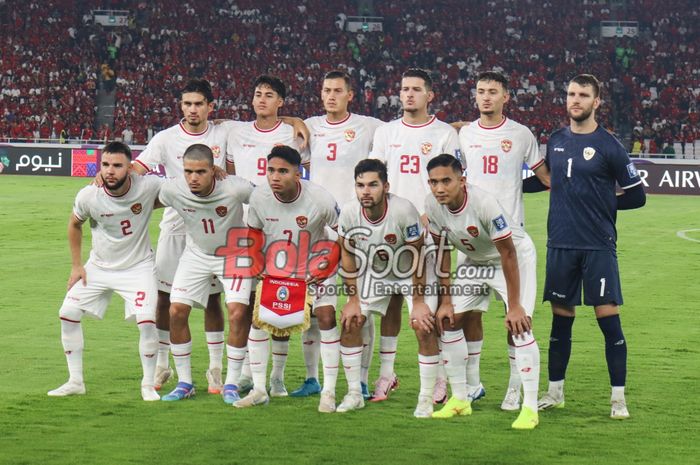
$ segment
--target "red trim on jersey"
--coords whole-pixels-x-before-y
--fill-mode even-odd
[[[282,120],[278,120],[278,121],[272,128],[268,129],[262,129],[258,127],[256,122],[254,120],[253,124],[253,127],[259,132],[263,133],[267,133],[271,132],[275,130],[282,124]]]
[[[507,239],[508,238],[512,235],[512,232],[509,232],[509,233],[503,236],[499,237],[495,239],[492,239],[492,242],[496,242]]]
[[[248,228],[255,231],[263,231],[263,229],[262,228],[258,228],[250,226],[251,225],[247,225]]]
[[[302,191],[302,187],[300,182],[297,182],[297,193],[295,197],[291,200],[287,201],[282,200],[277,194],[273,192],[274,197],[280,202],[283,203],[292,203],[296,201],[300,196]]]
[[[182,118],[179,123],[181,130],[190,136],[200,136],[204,134],[209,130],[209,125],[207,121],[207,126],[205,130],[199,133],[194,133],[189,131],[184,128],[183,122],[186,118]]]
[[[462,205],[456,210],[451,210],[448,206],[447,210],[452,214],[455,215],[461,213],[466,207],[468,203],[468,196],[466,188],[465,188],[463,192],[464,192],[464,199]]]
[[[361,207],[362,216],[371,224],[376,225],[381,223],[386,217],[388,212],[389,204],[387,196],[385,196],[384,201],[384,212],[382,216],[378,219],[375,221],[371,220],[366,214],[364,207]]]
[[[348,114],[345,118],[340,121],[336,122],[330,122],[326,116],[326,123],[332,125],[339,125],[344,123],[348,121],[352,115],[349,111]]]
[[[503,126],[507,120],[507,119],[504,115],[502,121],[498,124],[494,126],[485,126],[481,124],[480,120],[477,121],[478,126],[482,129],[487,130],[492,130],[497,129]]]
[[[107,195],[113,198],[119,198],[123,197],[128,193],[130,189],[132,184],[131,180],[131,176],[129,174],[128,179],[128,186],[126,190],[123,194],[119,195],[114,195],[110,193],[106,186],[106,183],[103,184],[103,189]],[[103,181],[104,183],[104,178]]]
[[[534,165],[535,166],[530,167],[530,170],[534,171],[538,168],[545,162],[544,158]]]
[[[431,124],[437,119],[435,114],[433,115],[428,122],[418,125],[414,125],[407,123],[402,119],[401,120],[402,124],[410,128],[421,128],[427,126]]]
[[[147,170],[147,172],[151,172],[150,168],[144,163],[137,159],[138,160],[134,160],[134,163],[137,163]]]

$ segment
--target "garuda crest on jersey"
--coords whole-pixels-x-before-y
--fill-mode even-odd
[[[299,227],[299,228],[303,229],[307,226],[308,222],[308,218],[305,216],[297,216],[296,218],[296,222]]]
[[[137,215],[141,213],[142,211],[142,204],[140,203],[134,203],[130,208],[133,214]]]
[[[513,144],[511,140],[507,139],[503,139],[501,142],[501,148],[503,151],[504,152],[508,153],[512,148],[512,146]]]
[[[223,217],[225,217],[228,211],[227,207],[225,206],[217,206],[215,210],[218,216]]]
[[[475,226],[468,226],[467,228],[467,232],[473,237],[475,238],[479,236],[479,229]]]
[[[347,142],[351,142],[355,139],[356,135],[356,134],[355,130],[351,129],[347,129],[344,133],[344,137]]]
[[[591,147],[585,147],[583,151],[583,156],[586,161],[588,161],[592,159],[596,153],[595,149]]]
[[[423,155],[427,155],[431,152],[433,147],[431,143],[429,142],[425,142],[421,144],[421,151]]]
[[[211,147],[211,150],[215,159],[219,158],[220,156],[221,149],[219,145],[216,145]]]
[[[394,245],[397,243],[397,236],[394,234],[386,234],[384,238],[387,244]]]

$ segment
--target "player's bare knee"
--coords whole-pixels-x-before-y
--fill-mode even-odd
[[[250,321],[248,309],[248,306],[244,304],[236,302],[232,302],[227,304],[228,314],[228,320],[230,325],[241,325],[246,323]]]
[[[336,326],[335,309],[332,307],[321,307],[315,311],[315,312],[319,327],[322,330],[327,330],[331,329]]]
[[[170,306],[169,315],[171,320],[178,322],[187,321],[191,308],[190,306],[182,303],[176,302],[172,302]]]

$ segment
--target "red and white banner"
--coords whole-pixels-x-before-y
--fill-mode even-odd
[[[307,292],[307,286],[304,280],[289,278],[283,278],[268,276],[259,282],[256,291],[256,297],[253,320],[257,327],[264,329],[277,336],[284,336],[296,332],[300,332],[308,328],[310,323],[310,305],[306,305],[309,299]]]

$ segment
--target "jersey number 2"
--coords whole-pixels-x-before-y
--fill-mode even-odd
[[[124,236],[130,235],[133,233],[130,228],[131,228],[131,225],[130,220],[127,219],[122,221],[121,220],[120,224],[122,227],[122,232]]]

